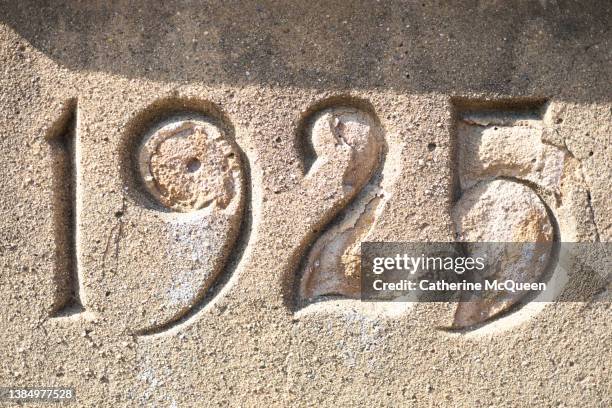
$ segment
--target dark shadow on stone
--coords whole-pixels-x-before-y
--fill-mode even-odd
[[[554,2],[518,1],[512,8],[502,2],[402,2],[398,0],[376,3],[368,1],[336,2],[233,1],[101,2],[23,1],[0,0],[0,21],[10,27],[29,43],[59,64],[75,71],[102,71],[130,78],[145,78],[160,81],[188,81],[209,84],[286,86],[335,90],[342,89],[391,89],[408,93],[440,92],[454,96],[513,96],[546,97],[574,101],[609,101],[612,94],[609,50],[612,46],[612,4],[596,0],[578,2],[558,0]]]

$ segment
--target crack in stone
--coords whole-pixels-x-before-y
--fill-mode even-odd
[[[600,235],[598,227],[592,202],[591,188],[588,182],[587,183],[587,178],[582,165],[582,159],[578,158],[572,151],[569,147],[567,143],[567,138],[561,136],[557,129],[553,129],[556,134],[560,137],[563,142],[563,147],[557,145],[544,140],[542,140],[542,143],[550,145],[563,150],[567,153],[570,157],[578,162],[578,166],[580,170],[582,182],[586,191],[587,195],[587,206],[589,210],[589,214],[590,220],[593,225],[595,234],[595,238],[596,242],[600,242]]]
[[[309,252],[307,264],[303,269],[300,296],[303,300],[326,295],[336,295],[354,298],[359,296],[360,256],[360,243],[371,230],[376,218],[375,213],[383,197],[376,185],[369,185],[364,190],[359,198],[345,210],[339,216],[326,232],[319,237]]]
[[[125,213],[126,207],[126,203],[125,195],[122,196],[122,205],[121,210],[115,213],[117,220],[116,224],[112,227],[109,235],[107,239],[102,261],[102,273],[104,277],[105,272],[106,260],[108,256],[111,246],[111,242],[114,236],[114,247],[113,256],[115,260],[114,271],[117,272],[118,268],[118,264],[120,249],[120,243],[123,233],[123,229],[124,225],[123,216]]]

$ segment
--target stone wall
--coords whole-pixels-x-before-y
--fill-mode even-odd
[[[610,302],[533,303],[501,315],[497,309],[460,310],[452,303],[398,303],[383,305],[359,301],[359,243],[366,241],[530,241],[609,242],[612,238],[612,128],[611,3],[599,1],[319,2],[282,1],[48,2],[0,0],[0,243],[2,307],[0,311],[0,386],[74,387],[78,407],[305,406],[610,406]]]

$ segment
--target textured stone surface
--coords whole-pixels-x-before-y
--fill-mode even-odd
[[[315,242],[352,208],[360,214],[368,193],[382,194],[365,238],[374,241],[454,241],[453,208],[461,196],[458,128],[465,110],[505,112],[504,104],[537,106],[541,132],[487,131],[492,143],[515,164],[517,181],[528,182],[553,212],[562,240],[609,241],[612,237],[611,91],[612,5],[602,1],[443,2],[403,1],[307,2],[285,1],[237,2],[53,2],[0,0],[0,294],[0,384],[5,385],[66,385],[76,388],[79,407],[315,406],[478,406],[610,407],[610,308],[608,303],[551,303],[513,313],[478,330],[452,333],[439,329],[455,317],[456,304],[417,304],[379,310],[350,299],[324,301],[321,308],[302,308],[297,299],[301,264]],[[143,199],[133,155],[144,135],[160,122],[186,113],[213,119],[234,150],[241,152],[244,187],[223,211],[176,211]],[[346,106],[372,114],[380,123],[382,157],[373,175],[358,177],[350,188],[351,153],[333,143],[305,150],[303,125],[319,111]],[[57,317],[58,286],[59,252],[73,248],[82,311]],[[534,153],[545,165],[557,163],[555,154],[533,142],[538,137],[566,155],[558,193],[521,178]],[[75,152],[72,170],[57,171],[58,158],[48,138],[71,113],[74,117]],[[58,238],[58,218],[67,217],[69,205],[74,210],[73,245]],[[67,185],[60,173],[74,179],[74,196],[58,201],[56,187]],[[522,138],[537,154],[504,142],[506,136]]]
[[[223,138],[222,131],[208,122],[185,119],[163,124],[146,137],[138,155],[138,165],[142,179],[150,193],[164,205],[179,211],[197,210],[211,205],[221,209],[226,208],[244,183],[240,166],[239,155]]]
[[[342,156],[348,156],[348,164],[342,176],[342,183],[350,189],[359,190],[370,177],[380,156],[382,137],[380,130],[370,115],[353,108],[336,107],[317,114],[309,131],[312,139],[312,144],[318,156],[313,165],[313,174],[327,157],[336,155],[340,151]]]
[[[340,295],[354,298],[359,297],[360,271],[360,242],[365,239],[368,232],[374,221],[374,213],[380,200],[374,181],[364,187],[364,185],[373,175],[381,159],[383,135],[378,126],[370,115],[355,109],[345,108],[334,108],[320,113],[315,117],[309,131],[314,147],[324,155],[318,158],[313,165],[313,172],[318,167],[321,160],[325,160],[325,154],[328,149],[341,149],[351,156],[342,178],[343,185],[351,191],[363,193],[340,214],[338,219],[317,239],[310,250],[302,270],[299,297],[305,300],[324,295]]]
[[[457,230],[457,237],[460,241],[471,242],[544,242],[553,240],[553,228],[547,214],[546,209],[537,195],[528,187],[516,182],[503,180],[485,181],[464,192],[462,196],[453,209],[453,217]]]
[[[543,203],[533,190],[519,183],[505,180],[482,181],[464,193],[453,209],[452,215],[457,231],[457,240],[467,242],[466,249],[472,257],[485,257],[497,260],[482,278],[495,279],[501,282],[509,279],[519,282],[536,282],[541,280],[550,261],[552,246],[544,245],[537,245],[521,247],[505,246],[494,247],[495,251],[491,251],[491,245],[477,243],[504,242],[522,242],[543,244],[554,240],[553,227]],[[521,292],[501,294],[458,304],[452,327],[467,327],[481,323],[508,309],[521,299]]]
[[[542,122],[536,118],[509,113],[503,114],[466,114],[458,124],[459,168],[462,189],[466,189],[485,178],[493,178],[501,176],[520,178],[536,183],[544,188],[558,192],[567,154],[560,148],[542,143]]]

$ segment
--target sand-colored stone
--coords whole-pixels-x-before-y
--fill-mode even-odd
[[[313,165],[312,171],[316,171],[322,161],[327,160],[329,150],[343,150],[350,158],[342,177],[342,183],[355,193],[363,192],[359,197],[344,210],[337,221],[324,232],[314,243],[301,270],[299,295],[300,299],[307,300],[323,295],[338,295],[355,298],[359,297],[360,273],[360,244],[365,238],[374,221],[374,214],[380,199],[374,183],[364,186],[372,176],[381,159],[383,135],[375,121],[368,113],[352,108],[340,107],[326,110],[316,115],[309,131],[313,145],[320,155]]]
[[[457,128],[459,155],[459,169],[462,189],[466,189],[472,186],[480,180],[502,176],[519,178],[533,182],[548,190],[558,192],[567,154],[561,148],[542,143],[542,121],[532,117],[523,117],[519,114],[514,113],[498,114],[490,113],[465,115],[459,123]]]
[[[355,108],[337,107],[322,111],[313,118],[310,132],[314,149],[317,154],[317,158],[312,167],[313,174],[329,158],[339,154],[348,157],[348,163],[342,176],[342,183],[350,189],[359,190],[371,176],[380,158],[381,150],[382,136],[378,126],[370,115]]]
[[[533,190],[526,186],[517,182],[501,180],[484,181],[464,192],[461,198],[453,208],[453,217],[456,227],[458,240],[466,242],[545,242],[553,240],[553,228],[547,214],[545,206]]]
[[[465,110],[504,112],[505,105],[535,107],[543,142],[564,152],[564,168],[556,190],[537,186],[541,177],[522,180],[534,157],[555,175],[556,152],[537,145],[532,130],[515,133],[537,152],[502,143],[514,131],[490,132],[486,161],[503,152],[515,165],[511,178],[530,184],[553,214],[562,240],[609,241],[612,236],[611,75],[610,61],[612,5],[602,1],[448,2],[219,2],[52,2],[0,0],[0,292],[0,385],[71,386],[77,391],[77,407],[325,406],[588,407],[610,406],[610,303],[552,303],[518,311],[475,330],[452,332],[443,329],[454,316],[456,304],[399,304],[366,312],[357,299],[329,300],[309,309],[298,302],[300,267],[315,242],[353,205],[359,214],[369,183],[382,195],[363,239],[375,241],[454,241],[456,232],[452,212],[461,195],[458,131]],[[239,153],[244,183],[223,211],[211,206],[185,212],[157,203],[145,193],[134,158],[143,137],[159,123],[184,114],[213,119],[227,142]],[[383,135],[382,156],[374,173],[332,138],[309,151],[302,144],[309,117],[335,107],[348,107],[372,114]],[[58,237],[57,219],[69,213],[55,191],[66,183],[56,177],[58,158],[49,139],[72,112],[75,116],[74,191],[67,205],[74,205],[74,246]],[[70,293],[58,254],[73,249],[82,308],[57,316],[58,296]]]
[[[196,210],[213,205],[221,209],[226,208],[244,183],[239,155],[223,138],[222,131],[209,122],[186,119],[175,119],[169,123],[165,123],[150,132],[143,141],[137,159],[141,177],[148,190],[162,205],[180,211]]]
[[[489,260],[495,259],[495,263],[488,266],[487,271],[481,278],[502,281],[509,279],[518,282],[532,283],[542,281],[551,261],[552,245],[543,245],[552,242],[554,238],[553,227],[544,204],[532,189],[520,183],[504,180],[484,181],[465,191],[453,209],[452,215],[457,229],[457,239],[466,243],[466,249],[472,257],[484,257]],[[452,326],[462,328],[480,324],[515,305],[525,295],[521,292],[513,293],[507,292],[458,304]],[[534,243],[520,246],[502,245],[496,247],[486,243],[493,242],[510,243],[517,242]]]

